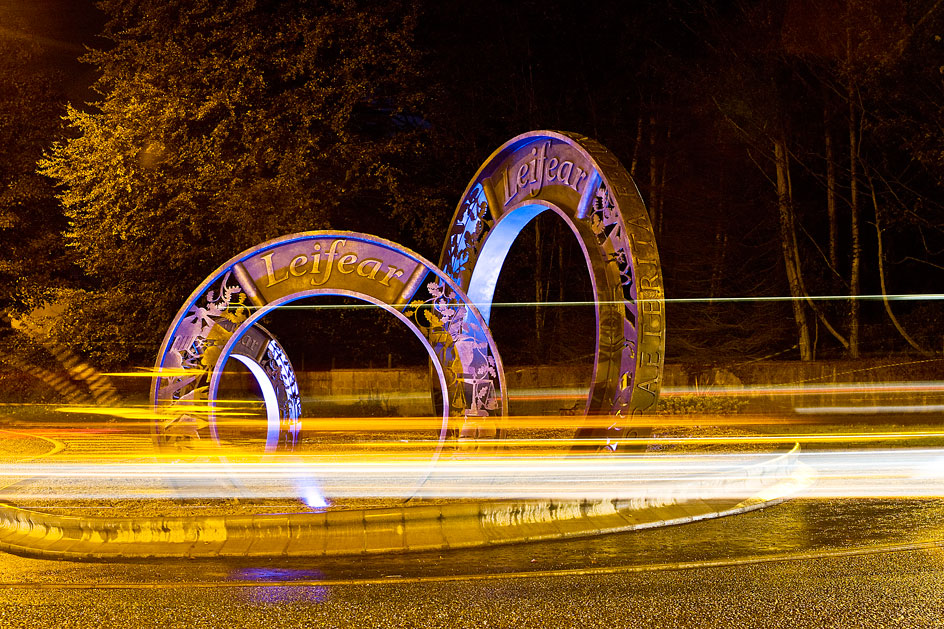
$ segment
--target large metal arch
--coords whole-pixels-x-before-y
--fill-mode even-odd
[[[591,256],[597,252],[588,250],[576,224],[558,207],[539,201],[519,204],[505,212],[492,227],[488,237],[482,242],[479,259],[488,260],[489,264],[475,264],[466,293],[476,305],[488,324],[491,317],[491,309],[495,289],[506,258],[521,231],[533,220],[545,212],[551,212],[559,216],[576,237],[589,272],[592,289],[595,295],[597,291],[596,278],[592,272],[594,261]]]
[[[542,212],[552,210],[567,223],[583,249],[594,292],[597,325],[593,371],[584,415],[610,415],[614,418],[609,428],[579,428],[577,438],[603,439],[612,450],[621,439],[648,435],[649,428],[635,416],[656,408],[662,377],[664,354],[664,290],[654,234],[643,202],[632,179],[616,157],[595,140],[575,133],[541,130],[518,135],[499,147],[482,165],[466,189],[456,209],[440,258],[440,268],[465,290],[488,319],[494,287],[511,244],[527,223]]]
[[[499,355],[484,320],[460,288],[431,262],[400,245],[370,235],[344,231],[316,231],[294,234],[271,240],[238,254],[216,269],[188,298],[169,327],[156,360],[150,395],[156,418],[152,423],[152,435],[159,446],[191,449],[217,445],[212,401],[219,385],[218,371],[262,314],[297,298],[318,294],[344,294],[380,305],[409,325],[418,336],[425,338],[444,384],[443,413],[451,433],[464,438],[499,437],[507,410],[505,379]],[[280,417],[280,436],[267,435],[267,443],[294,444],[281,431],[291,423]]]

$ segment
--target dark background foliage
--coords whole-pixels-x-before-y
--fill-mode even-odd
[[[0,97],[4,151],[0,205],[2,304],[25,312],[43,301],[56,302],[62,313],[51,332],[104,367],[149,363],[172,316],[189,292],[220,263],[253,244],[285,233],[329,227],[370,232],[396,240],[435,260],[456,202],[480,163],[507,138],[535,128],[566,129],[592,135],[619,156],[638,182],[657,233],[669,300],[668,359],[713,362],[942,352],[942,319],[939,301],[882,299],[882,295],[934,293],[944,277],[943,196],[944,8],[930,0],[908,3],[845,0],[712,3],[704,1],[566,3],[529,0],[429,1],[105,0],[80,29],[59,28],[58,36],[93,44],[83,59],[98,77],[89,96],[78,79],[59,91],[49,75],[56,68],[74,69],[62,53],[28,64],[46,45],[27,22],[4,30]],[[587,281],[569,233],[555,217],[544,216],[521,234],[498,290],[500,302],[584,301]],[[494,329],[509,363],[579,360],[590,350],[573,341],[593,325],[586,307],[496,309]],[[316,336],[300,311],[269,323],[296,341],[307,367],[317,367],[335,339],[345,362],[364,362],[399,350],[351,342],[341,319],[320,317]],[[372,328],[392,338],[395,322],[376,316]],[[412,363],[423,358],[406,352],[390,359]]]

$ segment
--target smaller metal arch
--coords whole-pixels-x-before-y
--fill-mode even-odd
[[[442,381],[445,402],[443,412],[448,431],[460,437],[483,438],[500,436],[508,402],[501,360],[485,322],[462,290],[432,263],[408,249],[371,235],[340,231],[318,231],[290,235],[269,241],[239,254],[215,270],[188,298],[166,333],[155,366],[151,397],[158,418],[152,424],[152,433],[160,447],[201,448],[218,444],[212,403],[219,384],[219,369],[245,339],[262,313],[304,296],[331,294],[350,296],[385,307],[411,328],[426,343]],[[266,443],[295,443],[284,434],[286,427],[297,431],[298,427],[280,412],[278,436],[270,429]]]
[[[243,364],[253,376],[261,390],[266,411],[267,427],[265,451],[291,450],[295,447],[301,427],[301,398],[295,371],[287,353],[271,332],[259,324],[244,327],[244,333],[236,339],[229,356]],[[217,441],[216,424],[211,421],[210,425],[212,437]],[[225,365],[227,354],[223,354],[218,364]],[[219,399],[214,388],[209,400]],[[221,375],[224,371],[218,368],[215,373]]]
[[[447,379],[442,363],[438,358],[435,350],[421,330],[398,310],[367,295],[351,291],[315,289],[285,296],[262,307],[252,314],[229,339],[223,347],[220,354],[219,363],[224,364],[229,357],[235,357],[245,335],[258,327],[257,321],[273,310],[298,300],[309,297],[330,296],[344,296],[362,300],[380,307],[395,316],[414,333],[424,347],[433,365],[441,391],[448,390]],[[439,434],[439,439],[434,456],[438,456],[449,429],[449,417],[448,409],[443,409],[442,422]],[[218,369],[211,375],[208,392],[208,400],[216,400],[223,372]],[[274,436],[272,432],[273,424],[270,420],[269,427],[270,431],[267,437],[267,448],[272,439],[284,440],[284,433],[280,430]],[[216,424],[213,405],[210,407],[210,420],[211,430]],[[283,421],[274,425],[279,426],[285,425]],[[302,428],[299,422],[298,429]]]

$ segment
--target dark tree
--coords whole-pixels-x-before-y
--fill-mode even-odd
[[[37,164],[49,140],[56,135],[61,126],[60,116],[64,106],[63,97],[57,87],[60,77],[41,69],[39,49],[25,38],[0,38],[0,144],[3,154],[0,164],[0,252],[0,308],[29,301],[51,285],[61,281],[69,275],[70,265],[59,234],[65,224],[50,181],[36,172]]]
[[[105,0],[101,5],[108,17],[104,35],[113,45],[86,55],[102,74],[94,87],[102,98],[86,109],[69,108],[67,119],[75,136],[56,145],[43,163],[43,172],[55,180],[70,224],[66,236],[81,266],[95,283],[90,291],[71,295],[72,305],[64,321],[64,337],[87,339],[88,349],[110,347],[99,359],[108,362],[149,356],[176,307],[205,275],[236,252],[277,235],[332,226],[373,231],[397,238],[415,217],[416,192],[403,167],[422,149],[423,126],[413,114],[421,103],[415,54],[410,44],[415,19],[410,6],[341,0],[319,3],[236,0],[201,2],[154,0]]]

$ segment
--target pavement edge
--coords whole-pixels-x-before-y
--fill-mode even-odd
[[[684,500],[665,495],[630,500],[488,501],[315,513],[149,518],[96,518],[49,514],[0,503],[0,550],[16,554],[45,558],[95,561],[158,558],[216,558],[337,556],[441,550],[585,536],[658,527],[741,513],[782,502],[811,482],[810,469],[799,460],[799,445],[793,449],[740,469],[738,473],[687,479],[684,493],[698,492],[699,500]]]

